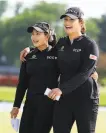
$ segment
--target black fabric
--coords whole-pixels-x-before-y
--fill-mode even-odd
[[[89,76],[95,71],[95,67],[96,67],[99,55],[99,52],[97,44],[92,40],[88,37],[84,35],[81,36],[73,40],[73,44],[71,45],[69,38],[70,37],[65,37],[60,39],[56,46],[58,51],[58,65],[60,69],[60,84],[59,86],[63,94],[60,99],[59,102],[55,103],[54,114],[53,125],[54,129],[54,133],[70,133],[70,131],[74,122],[75,121],[76,121],[78,130],[78,133],[95,133],[96,119],[97,119],[99,100],[99,96],[97,82]],[[91,59],[90,56],[91,54],[94,55],[95,59]]]
[[[96,117],[97,117],[98,107],[98,87],[96,82],[90,77],[91,75],[94,71],[97,64],[98,57],[99,57],[99,53],[98,48],[95,42],[90,39],[87,36],[83,35],[78,38],[73,40],[72,46],[68,37],[61,38],[57,44],[56,46],[57,52],[58,63],[58,67],[53,64],[57,63],[55,59],[54,61],[55,57],[54,58],[51,53],[46,61],[45,59],[48,55],[47,51],[45,50],[41,54],[39,50],[36,55],[35,61],[34,59],[32,64],[26,65],[26,69],[29,76],[33,75],[32,78],[35,77],[32,84],[28,84],[29,88],[30,88],[27,94],[27,98],[30,99],[30,98],[35,96],[35,94],[43,94],[46,87],[51,88],[56,88],[56,87],[58,83],[52,81],[56,81],[56,77],[60,74],[60,82],[59,86],[62,91],[63,94],[59,101],[55,103],[54,117],[53,124],[55,133],[69,133],[72,126],[75,120],[76,120],[78,128],[79,133],[95,133]],[[97,59],[96,60],[90,59],[90,54],[94,55]],[[32,51],[26,58],[26,59],[32,57],[31,53],[35,55],[34,51]],[[20,101],[20,96],[18,92],[16,97],[17,97],[15,101]],[[41,60],[36,60],[36,59],[37,58],[41,59],[43,63],[36,62]],[[43,65],[42,69],[39,69],[38,64]],[[28,72],[28,67],[30,66],[34,66],[29,69],[30,70],[32,71]],[[24,90],[23,87],[26,87],[21,85],[20,90]],[[20,105],[20,102],[15,105]],[[45,81],[44,83],[42,79],[42,77]],[[35,85],[39,83],[38,87]],[[38,73],[42,71],[44,73]],[[48,68],[49,65],[50,69],[46,69]],[[49,83],[47,84],[45,86],[45,83]],[[52,66],[56,66],[52,68]],[[51,76],[51,75],[55,75],[55,76]],[[33,81],[31,79],[31,81],[29,83]],[[44,71],[47,70],[49,71]],[[83,127],[85,126],[86,128]]]
[[[49,133],[51,129],[52,125],[53,118],[54,102],[54,101],[43,95],[34,95],[36,96],[26,100],[23,110],[23,112],[20,125],[19,133]]]
[[[92,79],[88,80],[88,79],[94,71],[97,64],[97,63],[99,56],[99,52],[97,44],[92,40],[88,37],[84,35],[83,35],[78,38],[74,40],[72,45],[70,45],[70,41],[68,37],[62,38],[58,41],[57,45],[58,53],[58,65],[60,69],[60,75],[61,73],[60,80],[60,86],[59,86],[63,93],[63,95],[66,94],[70,93],[76,89],[80,89],[80,87],[85,86],[85,88],[88,83],[89,85],[90,86],[88,87],[93,88],[94,83],[96,85],[95,81]],[[90,59],[91,54],[92,55],[98,59]],[[97,96],[98,98],[98,95]]]
[[[76,121],[78,133],[95,133],[96,122],[97,118],[98,110],[98,106],[99,102],[98,99],[91,99],[88,97],[81,97],[80,92],[79,95],[76,99],[76,96],[79,94],[76,92],[71,92],[73,93],[63,96],[59,102],[55,103],[54,113],[53,124],[54,129],[54,133],[70,133],[73,124],[75,120]],[[84,89],[86,89],[85,87]]]
[[[26,97],[31,98],[29,97],[33,97],[36,94],[44,94],[46,88],[51,88],[49,89],[57,88],[58,86],[58,82],[59,70],[57,64],[57,52],[56,48],[52,48],[51,50],[48,50],[48,48],[42,51],[42,52],[37,49],[33,49],[26,57],[26,62],[23,62],[21,66],[19,78],[19,82],[17,87],[15,99],[13,107],[20,107],[21,103],[26,91],[27,91]]]

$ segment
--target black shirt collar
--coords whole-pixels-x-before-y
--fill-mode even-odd
[[[74,39],[72,44],[71,45],[71,41],[69,37],[70,36],[67,36],[68,40],[68,42],[71,46],[74,42],[78,41],[77,42],[81,40],[82,40],[85,35],[83,35],[79,36],[79,37]]]
[[[49,52],[52,48],[52,46],[51,45],[47,45],[49,46],[45,49],[41,51],[37,48],[34,49],[35,52]]]

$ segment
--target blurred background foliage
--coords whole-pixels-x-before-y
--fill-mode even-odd
[[[2,64],[4,63],[8,65],[14,65],[19,67],[20,63],[19,58],[20,51],[24,48],[30,45],[32,45],[30,40],[30,36],[26,31],[27,27],[34,24],[36,22],[42,21],[46,21],[51,24],[54,29],[55,27],[55,30],[57,34],[57,38],[61,37],[61,36],[65,35],[63,28],[62,23],[59,18],[60,16],[64,11],[67,5],[63,4],[51,3],[41,2],[32,6],[31,8],[24,8],[23,12],[22,10],[23,4],[19,2],[16,3],[14,11],[14,16],[15,17],[2,19],[2,16],[3,14],[6,10],[8,6],[8,2],[6,1],[0,1],[0,55],[1,60],[0,61],[0,65],[4,65]],[[102,85],[106,85],[106,39],[106,14],[105,14],[100,17],[102,18],[88,18],[86,19],[87,35],[88,35],[92,38],[97,41],[100,51],[100,58],[98,64],[97,70],[99,74],[99,81],[101,84]],[[1,57],[2,57],[5,56],[6,60],[5,59],[3,63],[3,59]]]

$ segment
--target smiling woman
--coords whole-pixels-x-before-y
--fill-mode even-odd
[[[92,76],[96,69],[96,66],[99,55],[99,51],[96,42],[94,41],[84,34],[84,27],[83,14],[82,10],[78,7],[71,7],[59,18],[64,19],[64,26],[67,36],[65,37],[60,38],[56,46],[58,58],[58,66],[60,75],[60,79],[59,88],[53,88],[48,95],[49,99],[55,100],[57,96],[60,96],[60,101],[55,104],[55,106],[53,116],[53,121],[54,133],[58,133],[65,132],[69,133],[75,120],[76,120],[79,133],[85,132],[89,132],[90,133],[95,131],[95,127],[98,109],[99,96],[97,82]],[[22,61],[25,56],[23,56],[29,53],[29,51],[25,50],[23,50],[21,55],[20,56],[20,57]],[[92,128],[89,124],[88,119],[92,124],[93,122]],[[93,110],[97,110],[94,113]],[[86,127],[85,129],[82,127]],[[83,113],[83,118],[82,116]],[[92,118],[90,119],[87,118]]]
[[[15,98],[13,106],[11,113],[11,118],[16,118],[19,112],[19,109],[21,105],[24,96],[26,91],[26,98],[24,106],[20,124],[19,133],[36,133],[34,132],[41,133],[49,133],[50,130],[52,126],[52,122],[53,112],[55,102],[52,100],[50,100],[47,96],[43,96],[47,88],[54,88],[58,86],[58,80],[59,72],[57,64],[57,49],[54,47],[56,43],[56,38],[55,34],[48,23],[44,22],[39,22],[34,25],[27,28],[27,32],[32,34],[31,35],[31,40],[34,47],[30,53],[25,57],[26,61],[21,64],[20,72],[19,77],[19,81],[17,87]]]

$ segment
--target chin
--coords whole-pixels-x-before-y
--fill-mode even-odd
[[[67,36],[68,35],[73,34],[73,31],[66,31]]]
[[[37,46],[37,44],[33,44],[35,48],[36,47],[39,47],[39,43]]]

